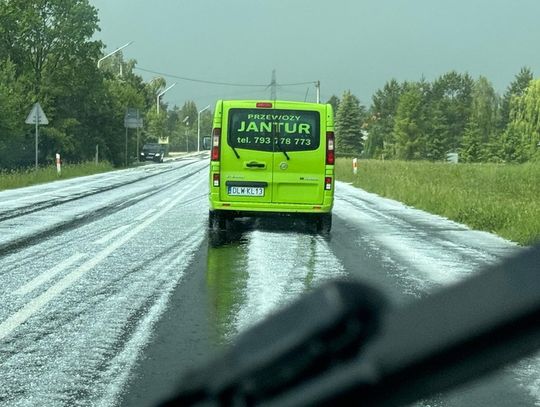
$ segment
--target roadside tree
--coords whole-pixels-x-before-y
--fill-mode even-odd
[[[465,129],[460,150],[460,155],[464,162],[475,162],[498,161],[498,156],[500,155],[501,143],[497,127],[499,120],[499,98],[492,85],[485,77],[481,76],[474,84],[470,118]]]
[[[393,150],[393,154],[396,158],[408,160],[425,158],[426,142],[426,111],[425,94],[421,83],[406,84],[406,89],[400,97],[395,119],[393,133],[394,142],[392,146]]]
[[[325,103],[332,105],[333,109],[334,117],[335,117],[339,108],[340,100],[337,96],[333,95],[332,95],[328,101]]]
[[[365,156],[371,158],[378,158],[384,155],[391,158],[393,154],[389,152],[389,148],[395,144],[393,137],[393,130],[400,97],[403,92],[404,85],[399,84],[394,78],[385,84],[383,88],[376,91],[372,98],[372,104],[368,116],[366,129],[368,133],[368,137],[365,144]]]
[[[505,130],[511,119],[510,115],[511,111],[512,98],[522,96],[533,79],[533,73],[529,67],[522,67],[514,79],[507,88],[502,98],[501,105],[501,110],[499,128],[501,132]]]
[[[444,159],[446,153],[452,151],[456,152],[460,146],[469,118],[471,109],[474,80],[467,74],[460,74],[454,71],[452,71],[443,75],[434,81],[431,87],[429,99],[430,111],[429,136],[430,140],[428,148],[430,152],[430,158],[434,160]]]
[[[523,162],[531,160],[540,161],[540,80],[532,80],[522,96],[513,97],[510,106],[510,116],[511,120],[503,137],[503,142],[505,157],[506,161],[512,161]]]
[[[336,135],[336,149],[339,153],[352,154],[361,154],[363,150],[363,141],[362,136],[363,124],[366,118],[366,114],[365,107],[361,105],[357,97],[353,95],[350,91],[345,91],[337,112],[335,125]]]

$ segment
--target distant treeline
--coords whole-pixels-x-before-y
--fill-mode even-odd
[[[35,102],[40,102],[49,120],[49,125],[40,126],[39,163],[52,162],[58,151],[67,162],[83,162],[94,159],[97,150],[100,158],[119,166],[136,159],[137,133],[133,128],[126,133],[124,118],[128,109],[138,112],[143,125],[139,132],[139,144],[168,138],[172,150],[192,150],[196,148],[198,107],[190,100],[181,107],[169,107],[161,101],[158,115],[157,97],[167,86],[165,79],[159,76],[146,83],[136,72],[136,61],[124,59],[121,51],[103,60],[99,68],[97,63],[105,54],[105,44],[92,38],[99,29],[97,10],[86,0],[46,0],[37,2],[16,0],[0,2],[0,169],[32,166],[35,159],[34,128],[24,122]],[[503,96],[497,95],[489,81],[483,77],[474,80],[469,75],[450,72],[433,81],[405,82],[390,81],[374,94],[370,108],[363,107],[351,92],[345,92],[341,100],[334,96],[328,101],[336,107],[338,151],[365,157],[382,158],[444,160],[447,153],[458,152],[462,161],[523,162],[539,158],[540,99],[540,84],[529,69],[523,67]],[[211,130],[212,113],[208,108],[201,116],[201,134],[208,135]]]
[[[157,141],[158,137],[168,137],[174,147],[196,149],[197,106],[190,101],[181,109],[175,106],[170,112],[162,101],[160,115],[157,114],[156,96],[167,86],[165,80],[159,77],[147,82],[134,73],[135,61],[124,61],[121,51],[102,61],[98,69],[97,63],[104,55],[105,44],[92,38],[99,29],[97,10],[86,0],[47,0],[37,1],[0,1],[0,170],[31,166],[35,160],[34,127],[24,123],[35,101],[40,103],[49,121],[48,125],[40,126],[39,163],[52,163],[56,152],[61,153],[64,161],[82,162],[94,159],[97,149],[101,159],[120,165],[126,164],[126,134],[124,118],[128,108],[137,109],[144,125],[139,134],[139,145],[146,140]],[[136,159],[136,130],[129,129],[127,144],[127,162]],[[208,110],[201,117],[201,126],[205,135],[210,133],[211,115]],[[182,122],[188,115],[190,119]]]
[[[413,160],[446,160],[449,153],[458,153],[459,160],[465,162],[511,162],[518,163],[540,160],[540,80],[534,80],[530,69],[523,67],[502,96],[498,95],[489,80],[482,76],[475,80],[469,75],[451,71],[433,81],[401,82],[392,79],[373,95],[371,107],[367,108],[348,90],[340,99],[334,95],[328,102],[333,105],[336,113],[336,136],[338,153],[355,154],[360,157]]]

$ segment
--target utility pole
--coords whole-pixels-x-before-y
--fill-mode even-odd
[[[183,119],[182,123],[183,123],[186,125],[185,130],[186,148],[186,153],[189,153],[188,133],[189,121],[189,116],[187,116]]]
[[[316,90],[316,102],[319,103],[320,103],[320,82],[319,80],[315,82]]]
[[[126,127],[125,130],[125,165],[127,168],[128,164],[128,127]]]
[[[272,77],[270,85],[271,91],[271,95],[270,99],[272,100],[276,100],[277,99],[276,90],[277,86],[276,81],[276,71],[274,68],[272,72]]]

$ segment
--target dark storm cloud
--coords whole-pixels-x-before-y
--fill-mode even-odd
[[[369,104],[372,93],[390,79],[407,80],[432,79],[453,69],[474,76],[485,75],[501,93],[523,65],[539,72],[540,55],[537,51],[540,28],[536,18],[540,13],[540,2],[536,0],[523,0],[518,3],[499,0],[456,0],[443,2],[431,0],[388,1],[368,0],[339,0],[328,2],[305,0],[286,1],[252,0],[200,0],[196,1],[160,0],[153,2],[138,0],[90,0],[99,10],[102,31],[97,36],[111,50],[129,41],[135,42],[125,50],[125,57],[136,59],[139,67],[159,72],[219,82],[266,84],[270,82],[272,70],[276,69],[278,84],[321,80],[322,100],[349,89],[359,97],[364,104]],[[168,77],[167,82],[179,82],[164,98],[168,103],[181,105],[187,100],[193,100],[200,106],[211,104],[218,98],[268,98],[271,92],[263,87],[232,87],[189,82]],[[277,97],[287,99],[315,99],[315,88],[310,85],[278,87]],[[148,80],[155,74],[139,71]]]

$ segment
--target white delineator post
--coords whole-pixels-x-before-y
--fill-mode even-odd
[[[353,158],[352,164],[353,170],[353,174],[357,175],[358,166],[358,162],[357,158]]]
[[[60,175],[61,173],[61,158],[59,153],[56,153],[56,161],[57,175]]]

